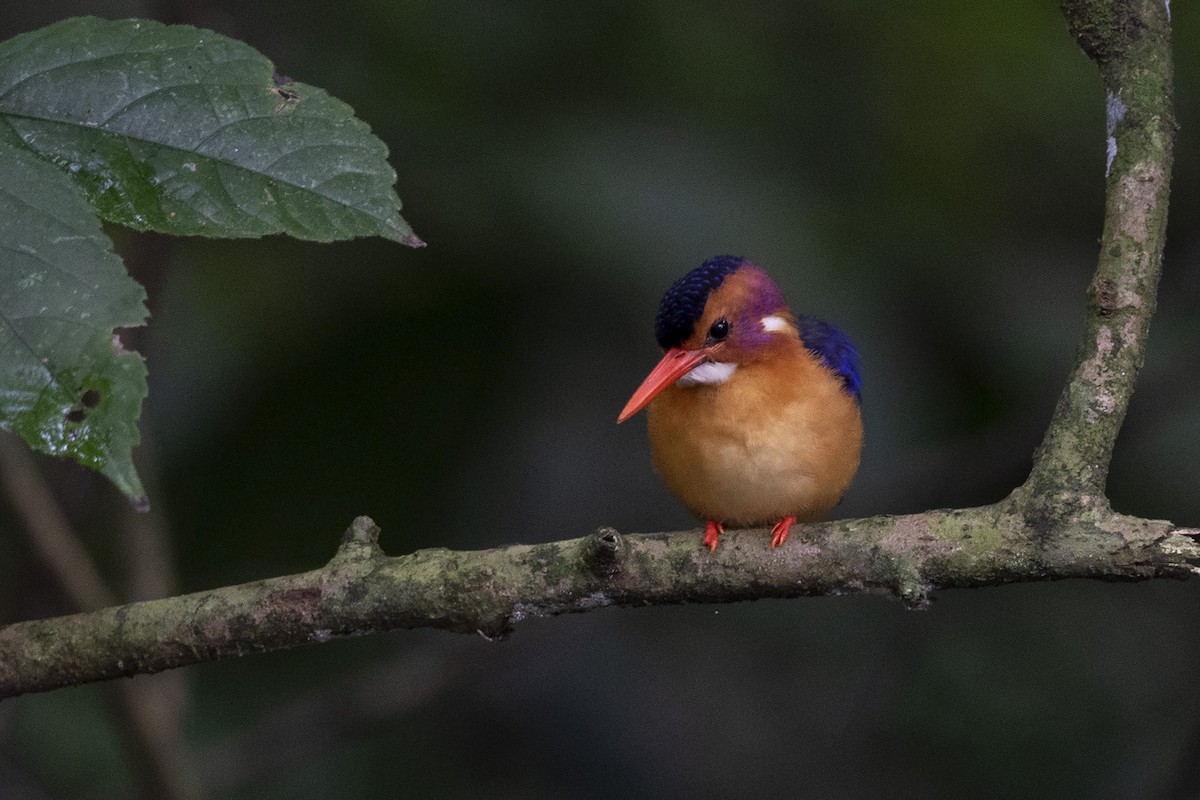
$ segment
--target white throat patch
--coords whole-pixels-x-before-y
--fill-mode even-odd
[[[713,385],[723,383],[736,371],[736,364],[725,362],[707,362],[696,366],[678,380],[677,385],[685,387],[703,384]]]

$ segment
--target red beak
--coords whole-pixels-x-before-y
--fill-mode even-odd
[[[705,361],[714,349],[710,347],[691,350],[676,347],[669,349],[634,393],[618,417],[618,425],[645,407],[662,391],[699,364]]]

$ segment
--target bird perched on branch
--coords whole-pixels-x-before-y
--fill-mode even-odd
[[[794,522],[819,520],[840,501],[858,468],[863,436],[858,353],[848,338],[827,322],[791,314],[777,285],[761,268],[744,258],[718,255],[676,280],[663,296],[655,323],[657,341],[666,353],[619,413],[619,423],[646,407],[653,462],[668,488],[696,515],[707,522],[703,543],[714,551],[725,525],[748,528],[772,523],[772,548],[784,542]]]

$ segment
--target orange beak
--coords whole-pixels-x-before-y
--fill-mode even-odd
[[[710,346],[692,350],[676,347],[669,350],[636,390],[618,417],[618,424],[632,416],[649,404],[656,396],[696,366],[705,361],[715,348]]]

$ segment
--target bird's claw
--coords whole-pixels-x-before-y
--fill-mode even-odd
[[[712,520],[707,520],[703,544],[709,548],[711,553],[716,550],[719,535],[724,532],[722,524]]]
[[[774,548],[782,544],[787,538],[791,527],[797,520],[796,516],[787,516],[776,522],[772,529],[772,534],[771,547]]]

